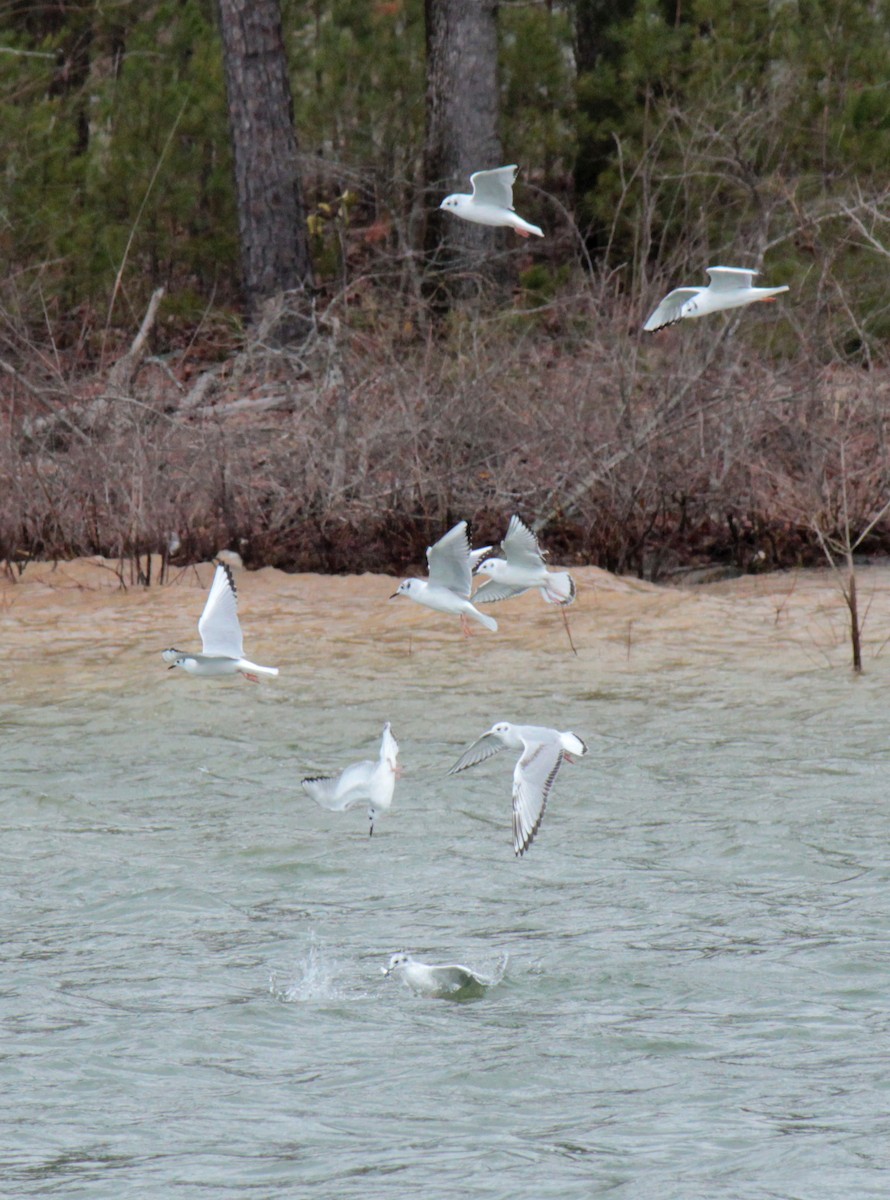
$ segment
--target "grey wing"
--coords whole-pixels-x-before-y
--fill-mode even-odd
[[[754,277],[759,273],[754,270],[740,268],[722,267],[709,267],[706,271],[710,281],[709,287],[714,291],[736,290],[742,288],[751,288]]]
[[[513,831],[514,849],[517,856],[523,855],[531,843],[542,821],[548,797],[562,761],[563,751],[557,743],[527,745],[515,767],[513,789]]]
[[[511,564],[526,567],[538,567],[543,565],[543,558],[536,536],[524,523],[518,516],[514,515],[510,521],[507,532],[502,542],[502,548],[507,559]]]
[[[513,185],[518,169],[515,164],[494,169],[476,172],[469,177],[473,188],[473,199],[478,202],[494,205],[513,210]]]
[[[685,303],[699,294],[703,289],[699,287],[682,287],[673,290],[662,300],[647,320],[643,327],[644,331],[654,331],[674,323],[680,319],[680,310]]]
[[[499,738],[486,733],[466,749],[455,764],[449,769],[448,774],[454,774],[488,759],[504,748],[504,744]]]
[[[237,614],[237,595],[233,578],[229,566],[218,562],[210,591],[198,627],[202,642],[204,654],[237,658],[243,657],[243,637]]]
[[[474,604],[495,602],[520,595],[529,590],[527,587],[514,586],[490,579],[474,592],[472,598]]]
[[[436,981],[438,985],[455,991],[473,985],[482,985],[482,980],[469,969],[460,965],[437,965],[431,968],[435,974]]]
[[[538,744],[560,744],[560,731],[549,727],[525,725],[514,725],[513,730],[525,744],[527,749]]]
[[[472,573],[470,563],[470,546],[467,531],[467,521],[461,521],[427,550],[429,583],[444,587],[465,598],[469,598],[472,585]]]
[[[306,778],[302,782],[303,790],[319,805],[332,811],[344,811],[369,799],[369,788],[371,777],[377,764],[367,761],[350,765],[339,776]]]

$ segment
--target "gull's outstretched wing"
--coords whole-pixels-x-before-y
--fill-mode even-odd
[[[486,760],[504,748],[504,743],[494,735],[485,734],[474,742],[471,746],[466,749],[458,760],[449,770],[448,774],[453,774]]]
[[[429,967],[434,983],[443,990],[455,991],[470,987],[484,987],[484,981],[470,969],[458,964],[436,964]]]
[[[512,188],[518,169],[515,164],[498,168],[475,172],[470,179],[473,189],[473,198],[475,202],[494,205],[512,210],[513,206]]]
[[[527,587],[511,585],[491,579],[479,587],[473,594],[472,599],[474,604],[483,603],[490,603],[503,600],[520,595],[529,590]]]
[[[210,591],[198,627],[205,655],[229,657],[239,659],[243,657],[243,637],[237,614],[237,595],[234,580],[227,564],[218,562]]]
[[[670,292],[659,304],[647,320],[643,327],[644,331],[655,331],[680,320],[680,310],[685,303],[699,294],[703,289],[699,287],[680,287]]]
[[[501,544],[504,554],[511,566],[538,568],[543,565],[543,557],[536,536],[517,515],[513,515],[510,521],[507,532]]]
[[[541,823],[549,794],[562,761],[563,752],[559,743],[528,744],[514,768],[513,797],[513,834],[515,855],[521,856],[531,843]]]
[[[428,572],[430,584],[444,587],[465,598],[469,598],[472,585],[472,573],[470,563],[470,546],[467,530],[467,522],[463,520],[456,525],[437,542],[427,549]]]
[[[344,811],[357,804],[369,801],[369,786],[377,763],[366,761],[350,765],[339,776],[306,778],[302,780],[303,790],[317,803],[323,807],[332,811]]]
[[[729,267],[709,267],[706,271],[710,281],[710,288],[715,291],[736,290],[736,289],[751,288],[754,277],[759,273],[755,270]]]

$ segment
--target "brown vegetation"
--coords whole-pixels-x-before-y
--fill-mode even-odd
[[[3,372],[0,556],[13,562],[99,553],[125,559],[170,550],[177,562],[207,558],[223,546],[239,550],[247,564],[329,572],[402,570],[423,560],[424,548],[460,517],[472,519],[476,541],[497,541],[513,511],[538,525],[555,562],[586,562],[656,580],[695,565],[721,563],[745,572],[820,561],[823,545],[852,542],[879,513],[887,493],[890,377],[882,366],[823,364],[812,348],[815,337],[785,305],[762,306],[644,336],[638,329],[663,280],[632,305],[605,275],[543,302],[518,291],[512,310],[453,313],[444,328],[430,328],[421,303],[358,288],[326,300],[305,343],[285,349],[266,346],[261,336],[221,357],[197,342],[163,359],[149,354],[151,331],[144,328],[114,366],[84,371],[76,350],[39,347],[7,332]],[[890,526],[882,516],[858,548],[859,553],[887,552]]]

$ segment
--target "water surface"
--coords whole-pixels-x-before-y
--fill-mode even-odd
[[[32,568],[0,591],[3,680],[2,898],[0,1196],[357,1197],[625,1198],[886,1197],[890,1183],[888,684],[890,680],[890,572],[873,568],[860,581],[870,606],[864,677],[849,674],[842,604],[828,575],[777,576],[691,592],[667,591],[582,570],[571,622],[579,657],[571,656],[559,615],[530,595],[496,609],[502,631],[463,639],[457,624],[389,596],[392,579],[238,574],[247,654],[282,671],[273,682],[198,681],[165,669],[158,652],[170,643],[191,648],[211,567],[183,573],[167,588],[118,590],[113,573],[87,563]],[[509,751],[455,778],[445,773],[462,748],[498,718],[572,729],[591,744],[587,759],[562,769],[537,840],[521,861],[511,854]],[[300,794],[299,778],[375,755],[383,721],[393,722],[406,774],[371,840],[364,813],[328,814]],[[472,1004],[423,999],[380,973],[392,952],[405,949],[431,961],[461,961],[485,973],[509,955],[504,981]]]

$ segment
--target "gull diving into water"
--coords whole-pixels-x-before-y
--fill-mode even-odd
[[[487,558],[476,566],[476,575],[486,574],[491,578],[473,593],[473,603],[490,603],[517,596],[534,587],[538,588],[545,601],[566,606],[575,599],[576,591],[573,579],[567,572],[552,572],[547,570],[536,536],[517,515],[513,515],[509,523],[507,532],[501,543],[503,558]]]
[[[339,776],[306,778],[302,780],[302,789],[318,804],[331,811],[346,811],[364,802],[368,802],[369,836],[373,836],[375,816],[390,809],[393,797],[395,782],[401,772],[398,763],[399,746],[391,731],[391,725],[388,721],[383,729],[378,761],[365,761],[349,765]]]
[[[772,301],[777,294],[790,290],[787,285],[771,288],[754,287],[751,282],[758,272],[748,269],[729,267],[709,267],[706,272],[710,281],[708,286],[674,288],[660,303],[649,317],[643,327],[644,331],[655,331],[675,323],[684,318],[698,318],[712,313],[743,306],[758,301]]]
[[[513,839],[515,855],[522,856],[531,844],[540,826],[550,791],[563,761],[573,762],[572,756],[582,757],[588,751],[585,743],[573,733],[560,731],[547,727],[529,726],[500,722],[475,741],[461,756],[448,773],[454,774],[484,761],[504,748],[520,750],[521,754],[514,768],[512,801],[513,813]]]
[[[427,550],[428,580],[410,578],[402,582],[390,599],[403,594],[416,602],[437,611],[460,616],[464,634],[468,633],[467,618],[471,618],[492,631],[497,631],[497,621],[476,609],[470,599],[472,583],[472,563],[483,551],[471,551],[467,531],[467,521],[461,521]]]
[[[278,676],[278,668],[258,666],[243,657],[243,637],[237,614],[237,593],[231,570],[227,564],[218,561],[208,597],[197,628],[202,639],[202,654],[188,654],[172,647],[162,652],[163,659],[173,668],[179,667],[192,675],[207,677],[227,676],[240,673],[253,682],[258,682],[257,676]]]
[[[428,964],[414,959],[409,953],[401,952],[392,955],[387,968],[381,968],[384,975],[398,978],[414,991],[427,996],[439,998],[466,999],[480,996],[490,987],[501,981],[506,964],[506,957],[502,962],[498,973],[492,977],[483,977],[468,967],[457,964]]]
[[[513,185],[518,169],[516,164],[473,173],[469,179],[473,188],[472,194],[455,193],[448,196],[440,203],[440,208],[470,222],[488,226],[513,228],[521,237],[527,238],[532,234],[543,237],[541,228],[526,221],[517,215],[513,207]]]

